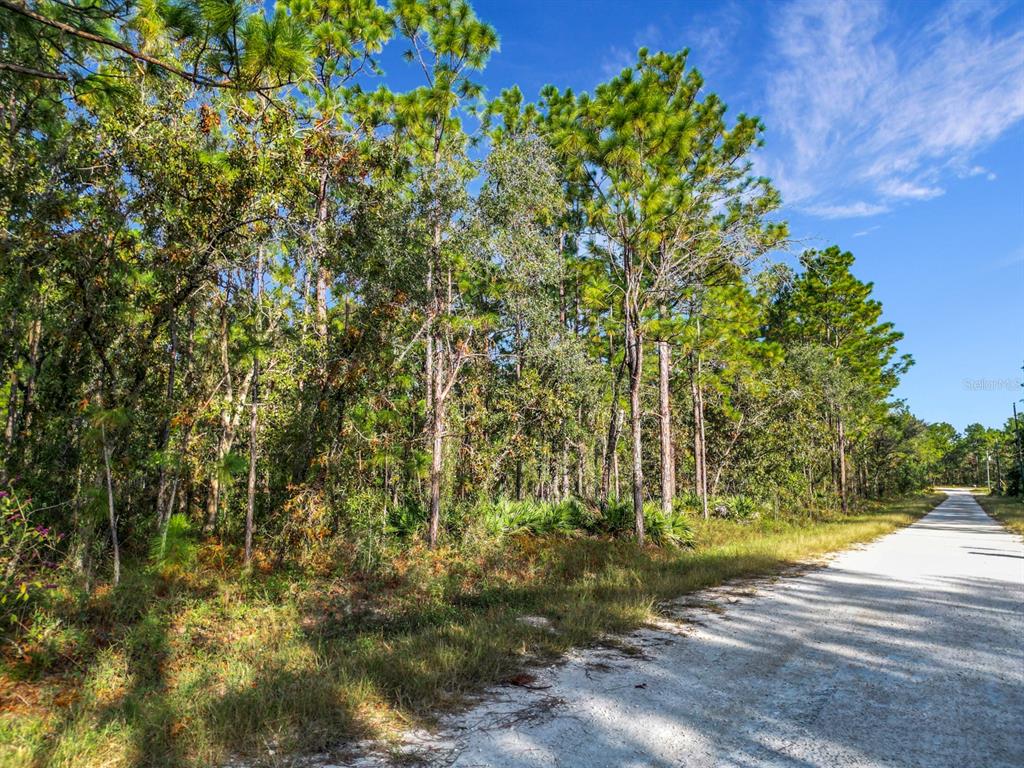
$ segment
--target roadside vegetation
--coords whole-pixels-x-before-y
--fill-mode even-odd
[[[421,540],[385,548],[369,570],[354,569],[355,552],[332,548],[330,562],[346,564],[326,573],[237,573],[237,551],[170,540],[174,554],[149,567],[126,567],[120,588],[83,591],[62,583],[37,605],[32,632],[20,639],[21,656],[5,663],[0,681],[0,764],[7,767],[210,766],[239,755],[260,764],[278,765],[297,753],[335,749],[362,737],[383,738],[458,703],[462,694],[508,678],[529,663],[640,625],[657,615],[659,603],[729,579],[774,573],[815,556],[887,533],[931,509],[942,497],[918,496],[895,502],[866,504],[852,514],[782,515],[768,509],[738,519],[731,515],[709,520],[684,512],[688,533],[684,546],[650,548],[561,525],[561,531],[538,536],[517,525],[430,551]],[[522,621],[523,617],[543,617],[548,623]]]
[[[975,498],[987,513],[1015,533],[1024,536],[1024,499],[1020,496],[998,496],[985,490],[975,494]]]

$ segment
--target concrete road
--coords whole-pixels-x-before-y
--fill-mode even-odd
[[[589,649],[573,654],[567,663],[540,671],[535,690],[508,688],[494,690],[474,708],[444,723],[440,733],[426,737],[413,749],[435,765],[486,766],[903,766],[966,768],[1024,767],[1024,542],[991,520],[968,493],[952,492],[946,501],[915,524],[863,548],[843,552],[826,567],[758,587],[755,595],[717,592],[721,610],[686,609],[682,623],[631,635],[643,653],[633,658],[612,649]]]

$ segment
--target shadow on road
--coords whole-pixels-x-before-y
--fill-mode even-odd
[[[456,766],[935,766],[1022,766],[1020,738],[1024,731],[1024,566],[1024,546],[981,512],[972,498],[956,494],[917,524],[862,550],[845,553],[831,566],[772,586],[762,595],[728,608],[723,615],[684,613],[700,622],[687,640],[648,631],[637,636],[646,654],[641,660],[593,649],[554,674],[554,687],[540,695],[517,691],[474,710],[464,719],[454,756]],[[984,553],[973,542],[999,544]]]

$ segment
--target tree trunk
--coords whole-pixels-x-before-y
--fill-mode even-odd
[[[247,567],[251,564],[255,508],[258,456],[258,411],[259,389],[259,359],[258,350],[253,352],[249,434],[250,449],[245,530],[244,562]],[[260,250],[257,257],[254,285],[257,340],[261,329],[260,319],[263,279],[263,254]]]
[[[168,357],[168,374],[166,391],[167,409],[173,409],[176,370],[177,340],[176,317],[172,314],[169,324],[170,345]],[[159,473],[156,503],[156,508],[158,528],[162,529],[171,515],[166,513],[167,507],[168,475],[166,457],[162,455]],[[171,425],[169,413],[162,425],[158,444],[161,455],[166,452],[170,443]]]
[[[560,447],[557,472],[552,479],[556,487],[554,496],[557,501],[570,497],[570,487],[568,457],[568,447],[563,424],[559,437]],[[559,268],[559,337],[563,338],[568,333],[566,292],[565,287],[565,231],[560,229],[558,238]]]
[[[707,519],[709,502],[708,491],[708,466],[706,432],[705,405],[703,397],[703,386],[699,379],[700,365],[698,359],[698,384],[697,388],[699,423],[699,436],[701,456],[701,495],[704,515]]]
[[[205,527],[206,533],[212,533],[216,526],[222,488],[220,477],[224,462],[233,445],[238,425],[253,377],[253,368],[248,370],[237,392],[233,388],[228,348],[228,333],[227,312],[226,305],[222,310],[220,332],[220,348],[221,362],[226,388],[225,401],[221,409],[221,432],[219,436],[216,450],[214,471],[210,478],[209,492],[207,498],[207,517]]]
[[[515,359],[515,379],[517,387],[521,381],[522,373],[522,338],[521,321],[517,316],[514,329]],[[522,500],[523,496],[523,461],[521,451],[516,447],[516,453],[514,475],[514,481],[515,485],[514,494],[516,500]]]
[[[621,497],[620,486],[620,469],[619,458],[617,448],[618,437],[624,420],[624,412],[621,408],[616,410],[616,440],[612,447],[611,460],[612,458],[612,469],[614,477],[614,498],[617,503]]]
[[[254,522],[257,471],[258,449],[257,437],[258,433],[258,407],[259,383],[259,363],[254,357],[253,366],[253,382],[251,398],[251,408],[249,430],[250,451],[247,496],[247,507],[245,527],[245,548],[244,561],[246,566],[250,565],[252,557],[252,546]]]
[[[14,443],[17,408],[18,390],[18,377],[16,368],[12,367],[10,374],[9,385],[9,390],[6,422],[4,431],[7,448],[10,450]]]
[[[438,540],[440,528],[440,511],[443,464],[443,449],[445,404],[442,389],[443,368],[441,359],[442,349],[440,344],[435,343],[433,347],[435,359],[430,371],[432,376],[432,407],[430,413],[430,435],[431,453],[430,486],[429,546],[434,549]]]
[[[40,364],[39,351],[41,336],[42,323],[41,319],[37,319],[31,323],[29,338],[29,374],[25,384],[23,404],[21,411],[22,424],[21,429],[26,433],[31,429],[33,416],[33,404]]]
[[[644,495],[642,457],[642,432],[641,428],[642,412],[641,395],[643,351],[642,346],[642,338],[639,332],[639,320],[631,310],[627,309],[627,353],[629,358],[630,388],[630,412],[632,452],[632,492],[635,523],[635,532],[638,544],[643,545],[645,540],[645,531],[643,505]]]
[[[562,444],[559,462],[560,463],[561,483],[560,496],[563,500],[569,498],[571,493],[568,444],[564,434],[561,439]]]
[[[310,302],[311,272],[313,259],[307,259],[302,271],[303,275],[302,294],[302,336],[305,337],[309,332]],[[304,381],[300,380],[298,383],[299,390],[302,391],[304,387]]]
[[[221,492],[220,474],[223,462],[227,454],[226,441],[226,436],[223,432],[218,439],[213,472],[210,477],[206,506],[206,521],[203,530],[208,534],[212,534],[216,528]]]
[[[584,446],[580,444],[577,451],[575,481],[575,494],[577,498],[583,499],[586,495],[585,490],[585,467]]]
[[[328,274],[324,263],[326,256],[326,246],[325,241],[327,224],[329,216],[328,201],[328,172],[325,167],[321,172],[319,182],[317,202],[315,239],[314,244],[315,260],[309,267],[316,271],[315,295],[316,315],[316,333],[319,340],[324,341],[327,335],[327,308]]]
[[[700,500],[704,519],[708,519],[709,515],[707,493],[707,478],[705,456],[705,441],[703,400],[699,378],[700,374],[700,358],[698,352],[691,352],[691,393],[693,408],[693,428],[695,473],[694,480],[695,492]]]
[[[601,501],[608,501],[610,480],[614,469],[616,478],[615,495],[618,499],[617,451],[616,451],[621,423],[621,410],[619,406],[619,392],[625,359],[618,369],[612,382],[611,402],[609,416],[608,432],[606,437],[600,488]]]
[[[82,499],[81,495],[83,466],[80,462],[76,471],[75,486],[75,493],[73,499],[73,522],[72,527],[75,533],[74,552],[74,568],[83,580],[83,585],[86,593],[91,593],[92,581],[91,534],[93,530],[91,524],[86,524],[82,518]]]
[[[443,417],[444,405],[440,397],[439,388],[435,388],[434,404],[431,423],[431,447],[429,544],[431,548],[436,547],[439,538],[440,522],[441,484],[443,468],[443,439],[444,421]]]
[[[565,235],[564,231],[560,231],[558,240],[559,260],[560,267],[558,291],[559,289],[559,332],[560,336],[568,328],[566,320],[566,314],[567,310],[566,303],[564,245]]]
[[[669,381],[671,364],[670,359],[670,350],[668,342],[662,340],[657,342],[659,365],[659,410],[661,453],[661,505],[663,513],[670,515],[675,494],[674,460],[672,446],[670,395]]]
[[[837,422],[838,464],[838,471],[839,491],[841,503],[841,508],[844,515],[848,513],[847,465],[846,460],[846,442],[844,426],[842,419],[838,417]]]
[[[440,529],[440,510],[443,463],[444,414],[445,408],[442,386],[444,375],[443,347],[437,324],[447,306],[444,302],[445,293],[438,284],[440,280],[440,253],[442,241],[442,228],[439,211],[433,225],[431,258],[427,276],[427,285],[431,298],[431,311],[433,316],[427,336],[427,362],[426,366],[431,452],[430,487],[429,547],[436,547]],[[435,144],[435,166],[439,160],[438,148]]]
[[[579,440],[576,444],[575,481],[575,494],[577,498],[582,499],[585,497],[584,483],[585,443]],[[577,423],[582,429],[583,423],[583,407],[580,403],[577,413]]]
[[[111,535],[113,558],[113,582],[116,587],[119,583],[121,566],[119,544],[112,486],[112,474],[110,461],[111,453],[106,434],[105,426],[101,426],[102,450],[104,462],[104,470],[108,504],[108,517]]]
[[[430,320],[430,326],[426,334],[425,344],[424,373],[425,387],[424,387],[426,411],[429,415],[432,412],[434,404],[434,374],[435,336],[434,321]],[[427,286],[429,293],[431,290],[432,279],[428,269]]]

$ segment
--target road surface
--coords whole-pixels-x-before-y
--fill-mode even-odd
[[[463,768],[549,766],[906,766],[968,768],[1024,766],[1024,543],[990,519],[967,492],[951,492],[947,500],[917,523],[861,548],[843,552],[822,569],[760,585],[754,594],[719,589],[714,606],[683,609],[681,622],[630,636],[642,653],[632,657],[612,648],[580,650],[565,663],[540,670],[533,690],[508,687],[490,691],[473,709],[447,719],[437,734],[422,734],[407,748],[432,764]]]

